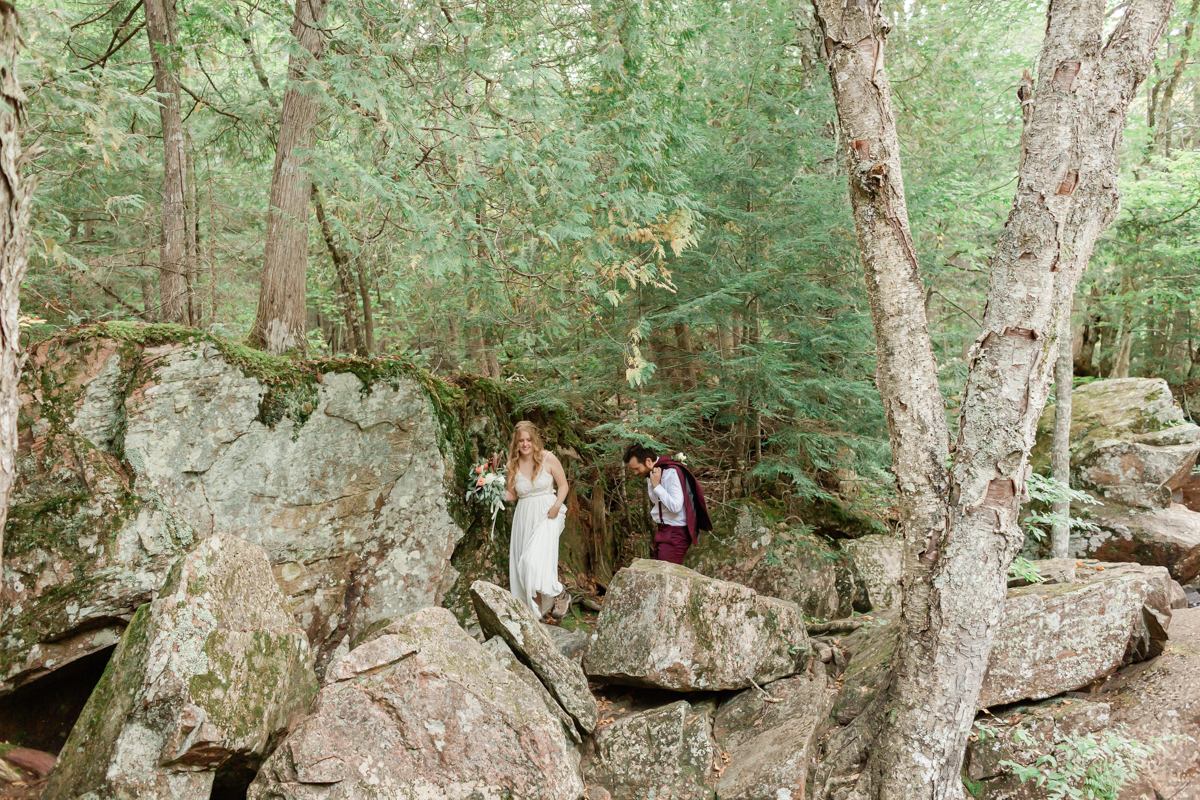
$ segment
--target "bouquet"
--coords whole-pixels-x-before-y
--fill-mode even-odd
[[[470,472],[466,489],[466,500],[483,505],[490,510],[492,517],[492,526],[489,538],[493,538],[496,518],[499,512],[504,509],[504,497],[506,485],[506,476],[498,461],[489,458],[476,464]]]

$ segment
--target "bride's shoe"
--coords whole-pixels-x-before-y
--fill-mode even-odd
[[[564,591],[555,598],[550,614],[553,619],[560,620],[566,616],[569,611],[573,601],[573,597],[569,591]]]

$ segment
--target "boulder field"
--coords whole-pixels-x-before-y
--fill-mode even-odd
[[[851,727],[885,683],[898,632],[891,610],[869,616],[849,635],[809,634],[796,605],[665,562],[639,561],[617,573],[579,668],[571,638],[553,636],[502,588],[478,580],[470,589],[481,627],[472,637],[445,608],[427,607],[396,618],[334,657],[319,687],[308,641],[289,613],[262,548],[214,533],[178,561],[158,598],[137,611],[48,779],[44,798],[203,798],[231,761],[254,777],[246,790],[249,800],[408,798],[698,798],[710,800],[770,800],[807,797],[830,742]],[[1144,741],[1164,721],[1186,737],[1195,729],[1192,694],[1200,650],[1167,639],[1173,615],[1194,613],[1171,609],[1174,585],[1165,568],[1086,562],[1060,574],[1061,582],[1013,588],[980,702],[1003,736],[973,740],[963,780],[995,797],[1034,797],[1010,770],[1043,740],[1051,744],[1091,733],[1139,731]],[[1156,750],[1146,786],[1176,786],[1196,765],[1192,749]],[[1079,692],[1100,689],[1109,699],[1081,701]]]
[[[854,775],[830,773],[830,753],[852,741],[887,679],[897,644],[903,549],[899,541],[866,525],[832,539],[748,503],[688,556],[691,568],[640,559],[617,571],[589,628],[570,631],[538,621],[500,585],[474,581],[465,618],[441,606],[457,576],[449,560],[463,533],[451,515],[457,483],[436,385],[400,362],[312,364],[301,372],[207,336],[151,335],[151,329],[121,325],[34,347],[23,386],[19,477],[6,539],[0,667],[0,708],[48,680],[95,670],[92,692],[58,753],[0,744],[0,788],[22,798],[325,800],[577,800],[792,800],[846,797]],[[1176,581],[1193,575],[1192,512],[1182,504],[1198,440],[1156,383],[1112,381],[1082,386],[1076,483],[1101,499],[1072,559],[1039,562],[1042,582],[1012,580],[963,771],[964,790],[975,798],[1038,798],[1046,794],[1015,774],[1047,753],[1068,754],[1089,742],[1145,744],[1145,756],[1123,798],[1198,800],[1199,618]],[[1170,517],[1137,534],[1130,520]]]

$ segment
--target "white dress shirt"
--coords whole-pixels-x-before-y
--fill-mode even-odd
[[[677,469],[663,469],[659,486],[655,488],[648,477],[646,482],[650,501],[652,519],[657,523],[675,526],[687,526],[687,520],[684,505],[684,492]]]

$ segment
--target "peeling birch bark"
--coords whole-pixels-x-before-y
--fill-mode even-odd
[[[1051,383],[1063,321],[1096,239],[1117,213],[1117,158],[1129,105],[1146,73],[1173,6],[1172,0],[1133,0],[1106,44],[1103,39],[1103,0],[1051,0],[1035,87],[1023,82],[1019,97],[1026,122],[1017,192],[993,259],[982,332],[969,353],[969,373],[949,476],[945,472],[946,428],[923,308],[923,288],[909,233],[894,118],[883,60],[887,29],[879,4],[868,0],[812,0],[824,39],[840,126],[845,133],[851,199],[877,339],[877,382],[887,412],[907,550],[902,637],[889,687],[858,730],[827,752],[848,771],[861,769],[857,798],[961,798],[961,762],[1005,595],[1007,569],[1023,539],[1016,521],[1025,490],[1028,456]],[[827,765],[817,779],[834,775]]]

